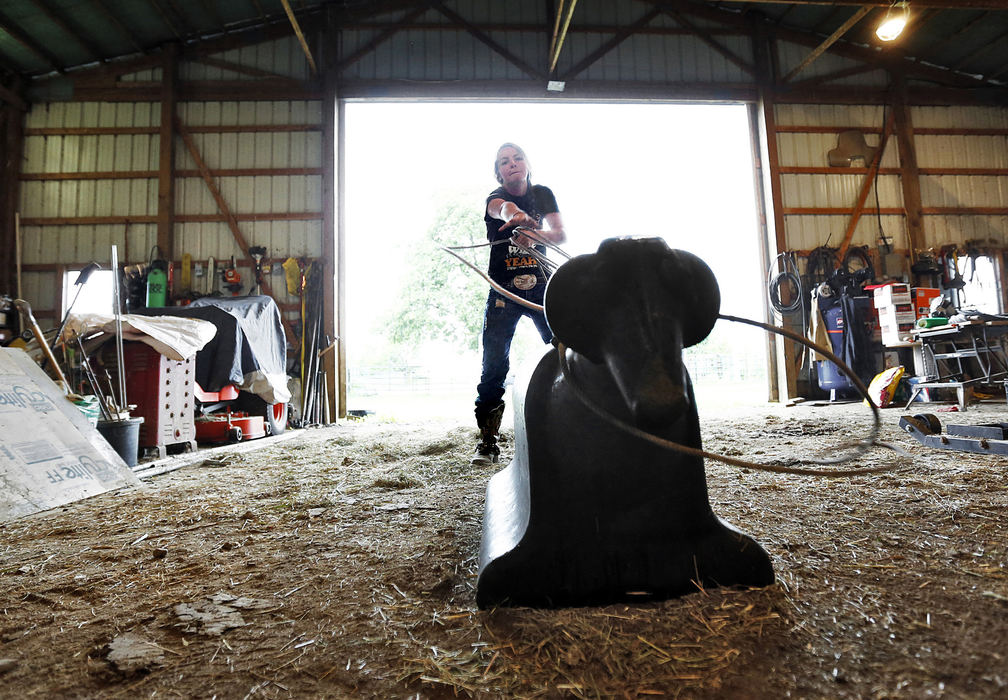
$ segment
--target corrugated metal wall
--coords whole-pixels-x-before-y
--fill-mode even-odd
[[[959,214],[927,213],[928,208],[1008,208],[1008,176],[1001,174],[945,174],[925,172],[929,170],[966,169],[1008,169],[1008,135],[977,133],[927,133],[928,129],[955,131],[1008,130],[1008,109],[958,106],[954,107],[919,107],[912,110],[918,165],[921,170],[921,191],[927,245],[934,247],[950,244],[964,246],[971,241],[991,241],[1003,246],[1008,236],[1008,216],[982,213]]]
[[[780,168],[829,168],[828,152],[837,148],[839,132],[849,129],[864,129],[866,144],[876,148],[884,120],[883,107],[862,105],[810,105],[778,104],[776,108],[778,155]],[[780,175],[784,211],[836,209],[837,213],[785,213],[786,240],[790,249],[810,250],[821,245],[839,246],[851,217],[851,213],[867,174],[827,173],[797,173]],[[900,241],[905,241],[905,225],[902,215],[863,216],[859,218],[851,243],[855,245],[875,246],[879,237],[880,217],[882,231]],[[902,206],[902,194],[898,175],[879,174],[867,201],[873,209],[876,203],[883,209]],[[896,168],[899,163],[895,139],[890,138],[880,163],[880,168]],[[858,159],[852,164],[864,168],[870,164]]]
[[[982,212],[986,209],[1008,209],[1008,177],[1004,174],[953,174],[940,171],[963,169],[1008,170],[1008,134],[968,133],[987,130],[1008,130],[1008,110],[995,107],[915,107],[910,110],[915,134],[914,143],[920,175],[924,231],[923,249],[953,244],[963,246],[971,240],[992,240],[1001,246],[1008,238],[1008,216]],[[837,147],[838,132],[847,129],[863,129],[868,145],[877,146],[885,118],[882,106],[783,104],[776,105],[778,156],[781,169],[828,167],[828,151]],[[820,245],[838,246],[851,217],[849,211],[834,213],[798,213],[791,210],[853,209],[867,174],[834,172],[813,174],[783,173],[781,179],[788,247],[805,251]],[[895,138],[890,137],[880,164],[881,171],[869,194],[866,209],[902,209],[904,205],[900,174],[891,172],[901,166]],[[880,230],[893,237],[896,249],[908,248],[904,215],[865,213],[860,217],[851,244],[877,246]],[[867,163],[856,161],[852,165],[864,167]],[[929,133],[930,129],[948,133]]]
[[[145,263],[157,241],[160,104],[148,102],[53,102],[34,105],[27,116],[21,196],[23,255],[23,292],[43,317],[58,312],[61,268],[78,266],[92,260],[108,263],[112,244],[118,245],[121,262]],[[179,119],[192,134],[193,142],[233,214],[248,245],[265,245],[270,258],[302,257],[315,258],[321,256],[322,162],[321,101],[182,102],[176,107]],[[161,251],[177,262],[187,252],[194,260],[242,258],[241,251],[186,146],[176,136],[175,223],[175,251]],[[294,38],[226,52],[213,57],[282,76],[305,77],[305,57]],[[196,62],[182,64],[180,72],[190,80],[251,79],[255,77]],[[160,80],[160,69],[125,75],[125,82]],[[274,285],[278,302],[288,301],[281,275]],[[242,273],[251,282],[251,269]]]

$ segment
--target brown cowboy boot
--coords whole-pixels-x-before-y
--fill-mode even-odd
[[[476,451],[471,463],[475,465],[488,465],[497,462],[500,454],[500,449],[497,444],[499,430],[503,415],[505,405],[502,400],[495,408],[488,412],[483,412],[477,407],[476,413],[477,424],[481,434],[481,442],[476,446]]]

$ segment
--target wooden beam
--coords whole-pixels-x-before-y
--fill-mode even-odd
[[[71,25],[68,19],[62,12],[51,6],[47,0],[32,0],[35,6],[46,15],[48,19],[58,26],[62,31],[90,54],[93,60],[104,61],[103,52],[92,42]]]
[[[885,122],[881,138],[861,187],[857,200],[851,213],[846,231],[836,254],[838,264],[842,264],[846,255],[859,219],[864,209],[865,203],[873,185],[877,186],[876,179],[880,163],[884,153],[888,138],[893,129],[894,115],[890,113]]]
[[[403,29],[411,24],[413,20],[427,12],[429,8],[425,3],[422,6],[406,14],[399,22],[386,27],[370,40],[348,55],[339,60],[333,68],[337,73],[341,73],[350,65],[371,52],[381,44]]]
[[[174,213],[175,202],[174,195],[175,169],[174,130],[177,93],[177,46],[171,43],[165,50],[162,57],[162,81],[160,107],[158,195],[158,205],[156,243],[163,256],[174,256]]]
[[[800,90],[812,88],[836,80],[877,70],[884,70],[884,68],[868,64],[858,65],[826,73],[815,77],[802,80],[796,82],[792,82],[787,85],[778,86],[778,92],[785,95],[787,90]]]
[[[570,2],[561,24],[559,35],[556,36],[556,41],[552,44],[551,53],[549,60],[549,73],[552,74],[555,69],[557,63],[569,28],[573,13],[577,4],[577,0],[569,0]],[[558,9],[558,20],[563,7]]]
[[[183,41],[185,37],[183,32],[178,29],[163,7],[160,4],[158,0],[147,0],[147,2],[153,6],[161,17],[162,21],[179,42]]]
[[[160,133],[160,127],[38,127],[26,129],[24,134],[28,136],[105,135],[138,135],[147,134],[151,135]],[[269,133],[322,131],[322,124],[264,124],[258,125],[250,124],[248,125],[214,125],[192,126],[188,128],[191,133]]]
[[[119,34],[129,42],[138,53],[145,53],[144,49],[140,46],[135,37],[136,33],[125,26],[118,16],[105,5],[103,0],[88,0],[94,5],[98,7],[102,12],[107,20],[118,30]]]
[[[910,111],[907,104],[906,83],[902,76],[898,76],[896,80],[893,113],[900,162],[902,171],[901,182],[906,219],[906,224],[910,264],[916,263],[918,251],[923,249],[924,234],[922,216],[922,199],[920,189],[920,179],[914,140],[914,131]]]
[[[238,225],[237,220],[216,184],[198,149],[195,144],[191,134],[177,116],[175,120],[177,130],[181,136],[203,179],[216,203],[244,257],[250,260],[255,260],[249,252],[249,245]],[[262,289],[265,294],[273,296],[270,282],[264,277],[262,284]]]
[[[313,75],[318,74],[318,69],[303,33],[296,17],[290,5],[289,0],[281,0],[283,7],[295,34],[307,59]]]
[[[41,172],[23,173],[19,176],[21,181],[72,181],[140,179],[153,179],[158,177],[160,171],[78,171],[74,172]],[[238,168],[234,169],[218,169],[210,171],[213,177],[298,176],[317,176],[322,174],[322,168]],[[175,178],[203,177],[199,170],[185,169],[175,169]]]
[[[62,72],[65,70],[60,59],[19,28],[17,23],[0,10],[0,28],[21,46],[39,58],[43,59],[49,68]]]
[[[713,38],[708,31],[700,28],[689,20],[682,10],[689,10],[687,3],[677,1],[669,4],[676,9],[665,9],[674,19],[689,30],[698,38],[718,53],[750,75],[754,75],[754,67],[726,47],[722,45]]]
[[[19,292],[17,273],[18,232],[17,213],[19,205],[20,183],[18,178],[23,164],[23,127],[26,113],[13,105],[0,105],[0,169],[0,290],[12,295]]]
[[[566,81],[579,74],[597,61],[603,56],[614,49],[627,39],[638,32],[641,28],[653,21],[662,12],[657,8],[653,8],[640,18],[618,32],[608,41],[581,61],[566,71],[560,79]]]
[[[810,65],[855,25],[867,14],[873,9],[869,7],[861,7],[825,40],[811,51],[799,64],[783,77],[781,82],[786,83],[788,82],[804,69]]]
[[[20,219],[22,226],[112,225],[127,224],[158,224],[157,215],[142,214],[144,215],[115,215],[72,217],[33,217]],[[230,218],[238,222],[253,221],[310,221],[321,220],[322,216],[321,212],[314,211],[310,212],[275,212],[232,214]],[[194,215],[178,214],[173,218],[176,223],[228,223],[229,218],[218,212],[217,214],[198,214]]]
[[[269,78],[279,80],[292,81],[296,82],[297,80],[293,78],[257,68],[243,65],[238,63],[208,56],[199,56],[192,59],[196,62],[206,65],[241,74],[262,78]]]
[[[194,36],[198,33],[190,22],[184,8],[179,6],[176,2],[176,0],[165,0],[170,8],[181,24],[184,36],[189,37]]]
[[[787,250],[785,220],[782,213],[783,201],[777,138],[773,84],[777,76],[772,52],[773,44],[764,26],[756,25],[752,44],[755,78],[759,91],[759,97],[753,110],[754,136],[759,142],[756,150],[760,157],[758,169],[762,175],[761,179],[763,199],[761,209],[764,214],[763,224],[764,234],[761,248],[765,249],[765,261],[776,260],[777,255]],[[797,394],[797,369],[790,359],[794,353],[794,342],[776,334],[767,338],[769,397],[771,401],[785,401]],[[775,321],[769,303],[764,304],[764,319],[770,322]]]
[[[443,2],[432,0],[432,6],[453,22],[467,31],[476,39],[490,48],[531,77],[540,80],[546,80],[546,75],[531,66],[495,41],[481,29],[454,11],[445,6]]]
[[[346,291],[346,224],[344,204],[345,198],[345,118],[344,104],[338,99],[339,81],[337,54],[334,49],[327,54],[323,48],[324,76],[322,155],[323,176],[322,182],[323,219],[321,249],[323,253],[324,269],[330,273],[323,282],[323,317],[324,331],[336,344],[336,351],[321,358],[326,373],[331,415],[344,419],[347,414],[347,368],[346,345],[347,314]],[[331,12],[327,18],[324,47],[336,48],[338,31],[335,14]]]

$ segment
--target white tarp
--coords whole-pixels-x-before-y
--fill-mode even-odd
[[[124,340],[134,340],[146,343],[163,355],[174,360],[183,361],[192,357],[215,337],[217,330],[213,323],[198,319],[169,316],[148,316],[133,314],[125,314],[121,316],[122,335]],[[75,333],[82,335],[100,330],[115,335],[115,317],[110,314],[90,314],[73,314],[69,316],[64,334],[71,336]]]

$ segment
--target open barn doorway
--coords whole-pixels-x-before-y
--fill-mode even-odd
[[[706,260],[720,280],[723,312],[762,320],[765,271],[761,270],[749,118],[745,105],[350,102],[345,109],[345,178],[348,411],[373,413],[392,420],[470,418],[481,364],[478,341],[488,284],[438,247],[486,242],[482,212],[486,195],[496,186],[491,167],[499,144],[514,141],[527,152],[533,182],[549,185],[556,195],[569,237],[564,249],[571,254],[593,252],[604,238],[616,236],[661,236],[671,247],[686,249]],[[686,353],[701,411],[761,404],[767,397],[765,342],[758,330],[719,321],[709,339]],[[546,351],[530,321],[521,321],[512,350],[512,374],[520,376]],[[476,249],[469,258],[485,270],[487,249]]]

